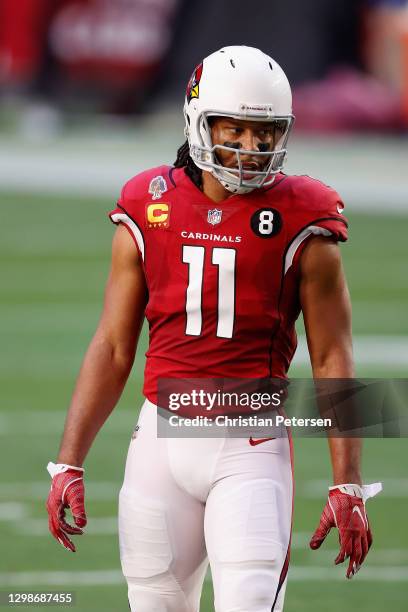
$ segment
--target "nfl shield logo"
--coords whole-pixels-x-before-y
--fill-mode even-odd
[[[207,220],[209,224],[215,225],[221,222],[222,215],[222,211],[218,209],[211,209],[213,210],[208,210]]]

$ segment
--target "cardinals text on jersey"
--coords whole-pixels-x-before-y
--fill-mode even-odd
[[[205,196],[181,170],[163,166],[145,172],[131,179],[124,187],[116,208],[109,215],[114,223],[123,223],[130,232],[142,258],[149,294],[146,316],[149,323],[150,339],[145,372],[144,393],[151,402],[157,402],[157,380],[159,376],[170,378],[240,378],[285,377],[296,347],[295,322],[299,314],[297,259],[301,249],[310,235],[323,234],[341,242],[347,239],[347,220],[338,211],[343,205],[337,193],[320,182],[305,176],[278,175],[272,187],[241,196],[233,196],[218,204],[214,213],[214,202]],[[162,199],[152,203],[149,188],[152,178],[162,176],[168,188]]]

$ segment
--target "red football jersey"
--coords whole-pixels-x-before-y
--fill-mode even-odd
[[[242,195],[234,195],[220,203],[214,203],[196,187],[183,170],[162,166],[144,172],[133,178],[124,187],[116,209],[109,214],[113,223],[123,223],[131,233],[142,259],[149,294],[146,315],[149,325],[149,345],[145,370],[144,394],[152,403],[157,403],[157,378],[250,378],[285,377],[297,346],[295,323],[300,311],[298,288],[299,273],[298,264],[300,250],[309,236],[318,233],[344,242],[347,238],[347,223],[342,213],[344,207],[338,194],[322,183],[307,176],[278,175],[271,187]]]

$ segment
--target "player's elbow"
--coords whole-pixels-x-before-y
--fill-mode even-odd
[[[328,347],[327,349],[315,351],[310,355],[313,374],[314,378],[345,378],[354,377],[354,364],[351,344],[347,346],[340,346]]]
[[[116,345],[113,349],[112,360],[116,367],[122,371],[127,375],[130,371],[133,365],[135,356],[135,347],[129,347],[121,345]]]
[[[119,338],[111,338],[106,334],[99,330],[98,329],[92,341],[92,348],[98,355],[103,356],[110,369],[118,372],[118,374],[127,375],[130,371],[134,361],[136,349],[136,345],[128,340],[124,340]]]

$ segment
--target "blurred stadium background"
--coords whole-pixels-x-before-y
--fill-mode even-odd
[[[0,326],[1,330],[0,495],[0,590],[74,590],[78,612],[127,610],[126,587],[119,568],[116,519],[117,501],[128,443],[142,400],[141,387],[146,336],[144,332],[131,378],[120,403],[99,436],[86,462],[89,523],[86,536],[77,540],[78,554],[70,555],[48,536],[44,504],[50,482],[44,467],[56,454],[67,405],[82,357],[98,320],[108,267],[113,229],[106,217],[124,181],[146,167],[172,162],[183,139],[181,108],[185,83],[200,58],[225,44],[249,44],[262,47],[282,64],[294,86],[294,110],[298,119],[289,150],[288,172],[313,175],[336,188],[343,195],[351,223],[350,240],[342,249],[353,302],[356,364],[358,376],[406,377],[408,362],[408,285],[407,281],[408,231],[408,3],[403,0],[284,0],[262,0],[250,6],[241,0],[83,0],[0,0],[0,193],[2,216]],[[406,440],[366,440],[363,471],[367,482],[382,479],[385,491],[368,506],[375,535],[373,550],[357,579],[348,583],[343,578],[345,568],[332,568],[337,542],[333,534],[321,551],[312,553],[306,545],[319,517],[330,480],[329,462],[324,440],[296,440],[297,492],[292,561],[285,611],[340,612],[345,606],[375,612],[388,608],[394,612],[405,611],[408,597],[408,533],[406,527],[408,488]],[[300,344],[291,376],[309,376],[310,370],[300,321]],[[203,592],[201,612],[213,611],[210,576]]]

